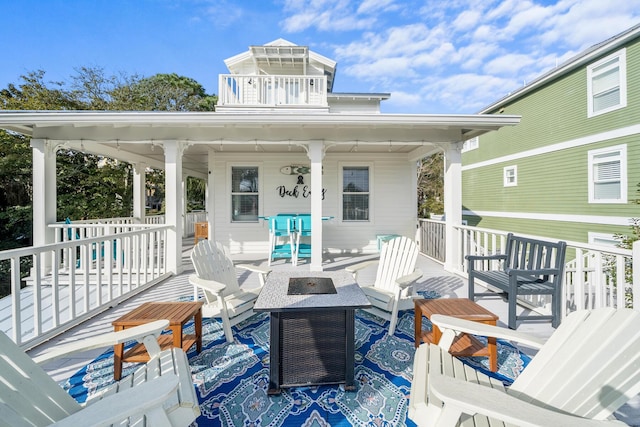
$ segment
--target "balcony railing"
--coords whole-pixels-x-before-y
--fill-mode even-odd
[[[640,309],[640,242],[636,242],[633,250],[567,241],[567,254],[565,268],[563,314],[580,309],[590,309],[600,307],[627,307]],[[468,266],[464,256],[471,255],[488,255],[504,252],[507,232],[467,226],[456,226],[457,238],[459,246],[458,257],[454,265],[457,273],[466,276]],[[420,220],[420,243],[422,253],[444,263],[445,231],[445,222],[430,220]],[[547,296],[531,296],[531,298],[522,298],[520,302],[535,310],[545,313],[549,311],[549,301]],[[537,236],[528,236],[546,241],[550,239]]]
[[[219,75],[219,92],[218,107],[232,106],[239,107],[320,107],[324,108],[328,107],[327,98],[327,80],[325,76],[273,75]]]
[[[167,250],[166,245],[168,226],[139,224],[84,224],[85,236],[75,234],[76,228],[61,229],[61,234],[67,235],[71,231],[71,238],[61,242],[35,247],[28,247],[0,252],[0,263],[10,271],[10,295],[0,300],[0,312],[12,314],[0,320],[0,329],[7,333],[19,346],[31,347],[119,303],[169,276],[166,269]],[[23,266],[33,264],[26,278],[21,276],[26,272]]]

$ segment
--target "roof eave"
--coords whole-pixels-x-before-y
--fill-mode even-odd
[[[608,41],[594,45],[560,65],[555,69],[543,74],[525,86],[489,105],[478,112],[480,114],[486,114],[499,108],[558,78],[592,61],[596,57],[600,56],[609,51],[616,49],[622,45],[640,36],[640,24],[639,24],[613,37]]]

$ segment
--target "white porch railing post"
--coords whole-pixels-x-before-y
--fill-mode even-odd
[[[323,271],[322,262],[323,243],[322,228],[322,194],[323,180],[322,173],[324,153],[324,143],[321,141],[311,141],[309,145],[308,158],[309,156],[311,167],[311,256],[310,271]]]
[[[55,230],[49,229],[47,225],[56,222],[57,197],[56,176],[56,146],[51,142],[41,139],[31,139],[31,145],[32,149],[33,171],[33,246],[39,246],[55,242]],[[42,261],[43,263],[43,272],[47,272],[51,270],[50,259],[45,257]]]
[[[216,197],[214,193],[215,183],[215,174],[211,173],[215,169],[216,151],[210,148],[208,150],[208,177],[206,187],[205,209],[206,213],[206,221],[208,221],[208,239],[212,241],[216,241],[216,231],[213,225],[216,223],[215,212]]]
[[[633,242],[632,251],[632,279],[633,301],[633,308],[640,311],[640,240]]]
[[[135,163],[133,166],[133,216],[135,221],[143,224],[145,223],[146,207],[146,163]]]
[[[169,230],[167,239],[168,250],[167,269],[177,275],[182,272],[182,206],[183,195],[182,188],[182,160],[183,152],[186,147],[186,143],[181,142],[175,141],[164,141],[163,145],[165,157],[165,177],[166,201],[165,216],[166,224],[174,227]]]
[[[445,152],[444,161],[445,176],[444,177],[444,192],[447,196],[444,201],[444,205],[446,225],[446,252],[444,269],[450,271],[461,270],[459,263],[459,253],[461,249],[458,239],[458,235],[455,231],[455,227],[461,225],[462,221],[461,160],[461,149],[462,143],[449,144]]]

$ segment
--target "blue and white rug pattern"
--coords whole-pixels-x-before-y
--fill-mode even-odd
[[[414,315],[412,310],[401,313],[396,333],[391,337],[386,334],[388,323],[363,311],[356,311],[356,357],[355,376],[357,391],[348,392],[340,385],[284,389],[279,396],[268,396],[269,374],[269,323],[267,314],[258,314],[233,328],[235,343],[226,343],[221,325],[216,319],[203,319],[203,350],[199,355],[192,350],[189,354],[194,383],[199,397],[202,415],[196,421],[197,426],[279,427],[284,426],[360,426],[364,427],[415,426],[407,417],[414,351]],[[111,351],[107,351],[71,377],[64,386],[72,396],[81,402],[113,380],[113,359]],[[513,380],[530,360],[507,343],[498,342],[499,372],[492,375],[508,383]],[[464,358],[465,362],[490,374],[486,358]],[[123,376],[135,369],[135,365],[125,364]],[[422,325],[431,327],[425,318]],[[186,329],[192,329],[194,325],[187,325]]]

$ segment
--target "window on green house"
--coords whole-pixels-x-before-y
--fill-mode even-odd
[[[589,203],[627,203],[627,197],[626,178],[627,172],[626,145],[622,145],[595,150],[590,150],[588,153]]]
[[[508,166],[503,169],[503,183],[504,187],[515,186],[517,186],[517,166]]]
[[[626,106],[626,50],[622,49],[614,54],[607,57],[587,67],[588,97],[588,117],[594,116],[624,107]]]

